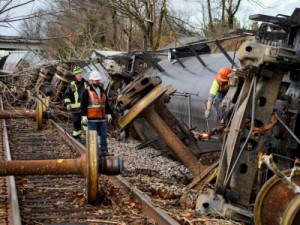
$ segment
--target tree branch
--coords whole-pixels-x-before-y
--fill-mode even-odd
[[[35,1],[36,0],[31,0],[27,2],[23,3],[13,6],[10,7],[6,9],[6,7],[13,1],[11,0],[5,4],[0,11],[0,14],[2,14],[12,9],[17,8],[30,3]]]

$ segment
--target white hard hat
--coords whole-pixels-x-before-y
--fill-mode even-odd
[[[95,70],[94,70],[90,72],[89,76],[89,80],[97,80],[101,81],[103,79],[102,75],[99,71]]]

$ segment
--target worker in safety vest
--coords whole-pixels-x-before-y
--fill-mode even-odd
[[[219,70],[217,75],[215,76],[210,90],[210,94],[206,104],[206,109],[204,115],[205,119],[209,118],[210,113],[214,102],[220,103],[228,91],[229,87],[228,82],[229,78],[227,77],[234,71],[228,67],[224,67]]]
[[[74,76],[74,78],[67,87],[67,88],[64,94],[64,102],[68,111],[72,112],[73,133],[72,132],[73,137],[77,138],[80,137],[81,133],[81,129],[86,130],[86,127],[82,127],[81,122],[81,108],[80,104],[81,100],[81,95],[84,90],[88,87],[88,83],[82,76],[83,69],[80,67],[75,67],[72,72]]]
[[[90,72],[89,78],[91,85],[84,90],[81,97],[82,101],[81,103],[82,115],[81,124],[87,124],[89,130],[96,130],[100,139],[100,147],[99,156],[104,156],[108,155],[107,136],[107,125],[106,118],[109,123],[112,120],[111,111],[109,106],[107,97],[102,85],[101,81],[103,80],[103,74],[96,70]]]

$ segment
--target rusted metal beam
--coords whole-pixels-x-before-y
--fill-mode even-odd
[[[0,163],[1,164],[0,171],[0,176],[21,175],[45,175],[49,174],[53,175],[62,174],[82,174],[83,176],[82,170],[83,172],[87,162],[83,156],[84,159],[80,158],[76,159],[67,159],[45,160],[21,160],[5,161],[1,160]]]
[[[1,110],[0,113],[0,119],[13,119],[28,118],[32,118],[36,120],[37,124],[37,128],[38,130],[42,128],[43,118],[43,102],[44,100],[40,98],[38,98],[36,109],[36,110]],[[1,108],[3,109],[3,107]]]
[[[88,163],[85,152],[80,158],[74,159],[64,159],[42,160],[14,160],[10,161],[0,160],[0,176],[21,175],[40,175],[75,174],[79,174],[86,177],[86,167]],[[119,174],[122,169],[122,161],[119,157],[111,156],[106,156],[98,159],[100,164],[99,168],[101,173],[111,175]]]
[[[144,117],[148,122],[156,131],[157,133],[177,156],[190,171],[195,181],[201,179],[201,165],[198,160],[196,156],[192,152],[191,146],[186,146],[176,134],[170,127],[172,127],[171,123],[165,121],[164,119],[168,117],[166,112],[160,112],[166,110],[166,109],[159,105],[159,99],[168,89],[164,87],[158,82],[154,83],[153,80],[160,78],[155,75],[155,79],[143,78],[143,82],[137,82],[131,86],[132,93],[129,94],[140,97],[142,99],[135,99],[134,104],[126,104],[126,107],[131,106],[131,108],[118,122],[119,127],[123,129],[131,122],[139,116]],[[123,93],[124,99],[120,97],[121,100],[119,105],[124,106],[123,102],[126,102],[126,98],[129,98],[126,95],[127,91]],[[150,91],[145,89],[146,86],[151,87],[151,83],[154,88]],[[146,96],[145,93],[142,96],[140,93],[144,92],[147,91]],[[158,105],[157,109],[154,108]],[[144,84],[143,86],[139,84]],[[159,114],[157,113],[159,110]]]
[[[146,109],[142,114],[142,115],[147,121],[155,130],[164,141],[173,151],[180,159],[183,163],[189,170],[193,176],[195,178],[194,179],[199,177],[200,175],[200,164],[198,160],[192,153],[189,148],[185,146],[182,142],[157,113],[154,109],[152,104],[151,106]]]
[[[0,111],[0,119],[14,119],[27,118],[31,118],[35,119],[36,117],[36,110],[4,110],[5,111]]]

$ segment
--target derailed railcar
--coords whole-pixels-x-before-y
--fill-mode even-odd
[[[128,103],[137,101],[143,95],[142,93],[136,94],[143,88],[147,89],[152,88],[147,86],[152,77],[158,77],[163,86],[172,85],[175,90],[167,93],[171,100],[167,105],[171,112],[176,118],[178,124],[169,126],[177,126],[172,131],[177,132],[183,142],[192,142],[187,136],[192,136],[191,129],[203,132],[208,132],[208,130],[216,127],[217,115],[215,108],[209,121],[209,127],[203,116],[203,112],[209,92],[210,86],[218,70],[223,66],[227,66],[236,68],[240,65],[233,52],[226,52],[222,47],[220,43],[226,40],[244,38],[239,35],[233,37],[212,41],[201,40],[197,42],[189,43],[183,47],[173,48],[167,51],[161,50],[158,52],[143,52],[131,54],[119,53],[108,55],[104,52],[98,51],[98,55],[105,56],[101,60],[103,65],[109,73],[111,81],[108,87],[108,94],[113,108],[116,115],[120,118],[125,115],[130,108]],[[140,147],[150,144],[161,150],[166,150],[168,147],[145,121],[140,119],[134,121],[132,124],[137,133],[143,141]],[[220,151],[221,147],[220,141],[217,134],[213,139],[203,141],[198,143],[194,153],[198,156],[204,152],[199,149],[207,150],[205,152],[214,151]],[[217,43],[223,53],[215,54],[210,54],[209,42]],[[125,100],[123,93],[130,91]],[[167,52],[170,55],[169,60],[166,56]],[[142,92],[147,93],[144,89]],[[165,57],[161,56],[165,53]],[[137,82],[141,82],[140,86]]]
[[[300,9],[296,8],[291,16],[279,15],[275,17],[262,15],[252,15],[250,19],[264,22],[253,38],[243,43],[239,49],[238,56],[241,66],[236,72],[236,76],[242,83],[241,89],[233,88],[224,103],[233,108],[230,119],[227,124],[218,171],[214,190],[203,192],[198,199],[196,209],[204,213],[211,213],[216,210],[224,216],[250,224],[254,222],[256,224],[299,224],[300,217],[299,184],[300,186],[299,169],[299,144],[300,107],[299,103],[300,53]],[[235,94],[238,93],[238,98],[233,102]],[[261,165],[262,161],[266,165]]]
[[[223,139],[219,164],[214,189],[201,193],[197,201],[196,209],[203,213],[218,213],[225,217],[251,224],[297,224],[300,218],[300,203],[298,192],[300,183],[298,161],[294,161],[295,157],[299,157],[299,113],[300,41],[299,29],[300,21],[300,9],[296,9],[291,16],[279,15],[275,17],[260,15],[255,15],[250,18],[264,22],[259,30],[254,34],[253,38],[243,43],[238,52],[238,58],[233,57],[234,53],[222,55],[211,55],[184,59],[175,56],[175,62],[160,62],[152,65],[153,69],[147,71],[145,77],[149,76],[149,79],[135,80],[121,88],[121,94],[127,92],[136,93],[136,87],[141,87],[144,81],[148,86],[151,81],[150,77],[156,77],[167,85],[172,84],[175,90],[168,93],[172,99],[168,106],[181,119],[185,120],[184,124],[177,123],[182,132],[188,135],[188,131],[195,125],[202,129],[207,129],[213,127],[216,120],[215,112],[208,126],[202,116],[204,106],[214,74],[223,66],[232,66],[237,68],[231,87],[222,103],[227,111],[225,125],[221,130]],[[138,129],[147,142],[158,140],[158,135],[149,132],[149,128],[142,124]],[[125,121],[121,119],[122,123],[127,124],[136,118],[140,111],[132,116],[133,107],[128,109],[130,117],[124,112]],[[264,161],[268,166],[258,167],[260,161]],[[279,170],[290,169],[294,164],[294,171],[288,170],[283,173]],[[147,108],[151,102],[141,101]],[[200,148],[200,155],[206,151]],[[146,94],[138,97],[148,98]],[[120,107],[125,101],[119,101]],[[181,137],[182,142],[187,141]],[[286,177],[291,175],[290,180]],[[172,130],[176,132],[177,128]],[[293,190],[288,187],[292,186]]]
[[[223,216],[250,224],[297,224],[300,218],[299,187],[300,183],[298,161],[294,161],[295,157],[299,157],[299,136],[300,58],[300,9],[296,9],[291,16],[280,16],[272,17],[259,15],[251,16],[253,20],[266,21],[251,39],[247,41],[240,47],[237,55],[233,52],[226,53],[221,47],[222,54],[206,54],[199,56],[189,44],[185,49],[189,49],[193,56],[183,57],[176,53],[176,49],[171,49],[172,60],[157,61],[153,53],[126,54],[102,55],[103,59],[96,58],[90,61],[91,65],[84,65],[87,70],[105,68],[109,75],[108,94],[114,113],[115,121],[122,130],[132,122],[138,133],[144,140],[145,144],[154,143],[160,148],[166,148],[165,142],[185,164],[197,181],[202,179],[197,158],[208,151],[221,151],[219,163],[213,189],[202,190],[197,201],[196,209],[202,213],[212,213],[216,211]],[[217,135],[205,140],[197,140],[191,132],[191,128],[208,133],[215,128],[219,119],[214,109],[208,124],[203,116],[204,107],[214,75],[222,66],[236,67],[236,73],[232,80],[231,86],[221,106],[227,112],[223,128],[216,129]],[[260,160],[266,162],[268,166],[258,168]],[[64,81],[66,77],[56,74],[57,81]],[[151,126],[156,128],[156,132],[152,131],[145,121],[146,119]],[[70,68],[60,70],[68,76]],[[288,170],[282,173],[278,171],[292,168],[294,164],[294,171]],[[290,179],[285,178],[285,183],[279,178],[292,175]],[[167,84],[174,87],[164,88]],[[288,184],[294,188],[289,190]],[[141,117],[145,120],[135,120]],[[274,172],[277,175],[271,178]],[[176,140],[176,144],[171,143]]]

